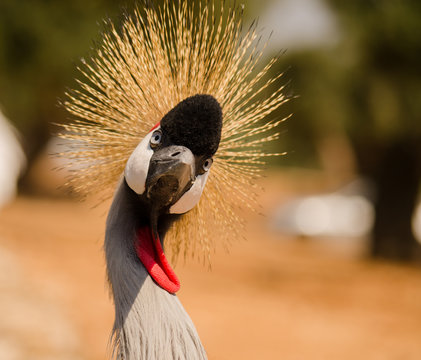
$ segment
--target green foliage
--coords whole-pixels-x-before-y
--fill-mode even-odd
[[[9,119],[24,133],[27,150],[31,152],[39,148],[48,136],[48,123],[59,122],[65,114],[57,105],[59,97],[63,96],[66,86],[72,86],[79,59],[87,54],[92,44],[92,40],[98,38],[101,27],[99,24],[107,15],[113,17],[120,12],[121,3],[110,0],[75,0],[61,2],[57,1],[1,0],[0,5],[0,103]]]
[[[318,139],[331,133],[344,132],[353,140],[359,141],[363,139],[379,147],[400,138],[421,136],[421,2],[384,0],[332,1],[331,5],[337,15],[340,32],[340,39],[337,45],[321,49],[294,53],[285,57],[284,64],[291,64],[290,76],[294,93],[300,96],[293,103],[294,116],[288,125],[290,129],[288,134],[289,148],[299,148],[303,157],[295,159],[303,164],[305,159],[314,158],[314,147],[301,145]]]

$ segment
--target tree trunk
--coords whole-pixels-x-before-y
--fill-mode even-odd
[[[396,260],[407,261],[415,258],[419,246],[416,241],[412,232],[411,221],[416,204],[420,180],[418,145],[415,141],[405,140],[396,141],[388,146],[378,156],[377,170],[373,174],[373,179],[377,187],[377,201],[375,205],[376,214],[371,249],[372,256]]]

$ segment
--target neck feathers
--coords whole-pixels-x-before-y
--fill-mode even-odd
[[[152,279],[138,258],[135,251],[136,229],[148,221],[144,208],[139,203],[138,199],[123,180],[118,188],[108,216],[105,239],[105,251],[107,267],[107,274],[113,296],[115,308],[115,321],[112,336],[112,353],[114,359],[123,360],[139,360],[146,359],[150,360],[167,359],[206,359],[206,354],[201,343],[195,327],[176,296],[160,288]],[[165,234],[161,233],[161,240]]]

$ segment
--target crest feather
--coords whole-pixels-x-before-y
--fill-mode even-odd
[[[213,96],[221,106],[223,117],[221,140],[204,193],[198,205],[174,224],[165,241],[175,259],[180,252],[207,258],[213,247],[211,239],[230,240],[242,233],[243,221],[234,208],[244,206],[253,210],[257,208],[255,179],[259,176],[265,157],[279,155],[265,152],[263,145],[277,139],[279,134],[274,131],[282,120],[264,121],[267,116],[288,100],[283,94],[283,87],[279,86],[268,98],[262,100],[262,94],[271,85],[278,82],[282,74],[272,77],[267,74],[278,58],[271,59],[259,72],[257,68],[264,50],[257,48],[259,36],[254,24],[242,35],[242,11],[240,7],[226,8],[223,1],[217,9],[213,1],[201,2],[197,5],[166,0],[161,7],[135,10],[134,16],[125,19],[119,31],[111,24],[95,54],[79,68],[81,74],[80,89],[67,94],[65,108],[76,118],[73,123],[65,125],[61,137],[72,141],[71,149],[61,154],[69,159],[69,165],[78,167],[68,184],[82,193],[101,192],[107,196],[111,196],[129,157],[137,145],[158,121],[181,101],[196,94],[208,94]]]

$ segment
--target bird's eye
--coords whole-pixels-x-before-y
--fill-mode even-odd
[[[162,137],[162,132],[159,130],[157,130],[153,132],[150,142],[150,144],[152,148],[155,147],[161,143]]]
[[[209,170],[213,162],[213,159],[211,158],[209,158],[205,160],[202,167],[203,167],[203,169],[206,173]]]

